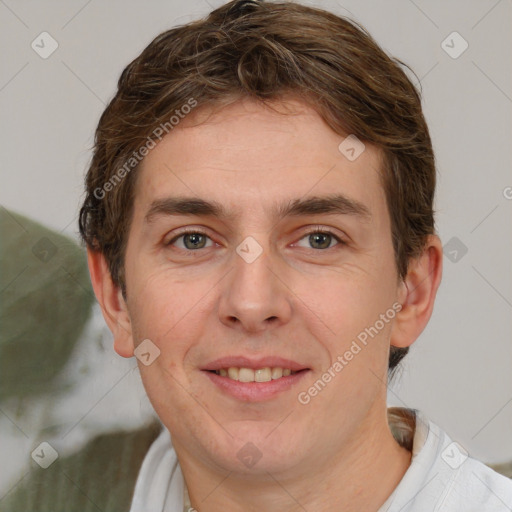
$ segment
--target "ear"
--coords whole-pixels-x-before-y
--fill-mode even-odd
[[[408,347],[417,339],[426,326],[431,316],[437,291],[441,281],[442,273],[442,261],[443,253],[441,241],[437,235],[430,235],[423,252],[419,257],[410,261],[407,275],[400,285],[398,299],[403,307],[396,316],[392,330],[390,342],[392,346],[401,347]]]
[[[120,287],[114,284],[104,255],[100,252],[92,250],[88,248],[87,253],[88,265],[94,292],[99,303],[105,320],[114,337],[114,348],[119,355],[129,358],[134,355],[134,350],[131,323],[127,308]]]

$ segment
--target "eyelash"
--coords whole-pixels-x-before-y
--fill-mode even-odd
[[[327,229],[319,227],[316,227],[303,234],[303,236],[298,240],[301,240],[306,237],[312,234],[323,234],[332,236],[338,243],[340,245],[347,245],[347,243],[333,232]],[[199,229],[195,228],[189,228],[182,231],[165,244],[166,246],[170,246],[180,238],[188,234],[198,234],[210,238],[207,233]],[[320,251],[325,251],[329,249],[333,249],[335,247],[330,247],[326,249],[321,249]],[[181,249],[190,252],[195,252],[199,250],[193,250]],[[315,251],[319,251],[318,249],[311,248]]]

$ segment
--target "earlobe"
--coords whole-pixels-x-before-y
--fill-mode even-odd
[[[399,298],[402,308],[395,318],[391,336],[391,345],[398,347],[408,347],[417,339],[426,326],[431,316],[437,291],[441,281],[442,273],[442,245],[438,235],[430,235],[422,253],[418,258],[410,261],[407,275],[400,285]]]
[[[114,337],[114,347],[117,353],[122,356],[128,358],[133,356],[134,346],[130,319],[124,298],[123,298],[120,287],[114,284],[104,255],[100,252],[92,250],[88,247],[87,252],[89,270],[94,291],[101,308],[105,320]]]

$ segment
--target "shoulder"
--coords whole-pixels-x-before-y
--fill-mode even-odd
[[[421,411],[416,410],[402,411],[396,409],[390,417],[394,422],[394,435],[399,432],[398,440],[403,438],[408,440],[408,446],[412,445],[412,457],[410,466],[399,484],[382,508],[382,512],[461,512],[495,512],[512,510],[512,480],[498,473],[483,463],[468,455],[467,451],[458,443],[453,441],[448,434],[425,416]],[[407,418],[413,417],[412,421],[397,422],[395,415],[404,416],[405,412],[409,413]]]
[[[449,468],[443,472],[446,485],[446,496],[439,501],[440,510],[462,510],[470,512],[501,511],[507,511],[512,509],[512,480],[498,473],[483,463],[469,456],[457,469]]]
[[[453,441],[445,431],[419,413],[417,417],[423,424],[427,424],[424,443],[418,455],[418,462],[426,463],[425,482],[427,494],[432,493],[435,503],[435,511],[493,512],[510,510],[512,506],[512,480],[498,473],[482,462],[470,456],[464,448],[458,443]]]
[[[429,438],[435,437],[438,441],[429,444],[435,460],[429,473],[440,477],[442,492],[436,510],[459,510],[480,512],[491,511],[510,510],[512,506],[512,480],[498,473],[482,462],[470,456],[464,448],[458,443],[453,441],[448,434],[433,422],[429,422]]]

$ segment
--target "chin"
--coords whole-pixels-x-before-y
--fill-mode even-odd
[[[244,427],[242,432],[230,430],[234,437],[225,436],[220,444],[216,442],[218,450],[211,454],[212,459],[225,470],[234,472],[241,475],[264,475],[268,477],[268,473],[276,473],[283,472],[299,464],[299,451],[297,447],[304,444],[289,436],[289,432],[277,432],[275,421],[270,429],[266,421],[261,427],[253,425]]]

